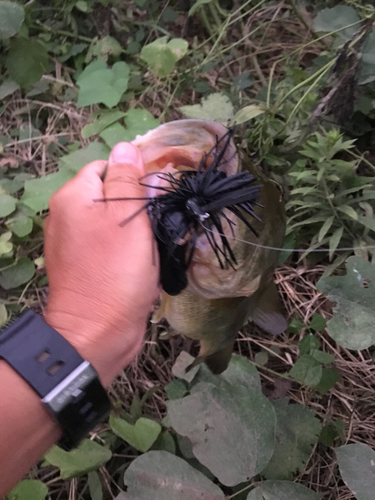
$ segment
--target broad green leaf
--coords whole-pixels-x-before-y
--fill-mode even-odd
[[[358,29],[360,18],[355,9],[351,7],[343,5],[338,5],[332,8],[320,10],[315,18],[313,22],[313,29],[318,32],[331,32],[339,30],[338,35],[345,39],[350,39]],[[353,26],[343,29],[341,29],[354,23],[358,23]]]
[[[321,363],[315,360],[312,356],[308,354],[304,354],[298,359],[288,374],[300,383],[304,385],[315,385],[319,383],[321,379],[322,373],[322,367]]]
[[[329,300],[336,304],[334,308],[334,316],[328,321],[327,326],[328,332],[335,341],[342,346],[349,349],[359,350],[368,348],[375,343],[375,331],[374,327],[375,319],[375,268],[371,263],[359,257],[350,257],[347,261],[347,276],[321,278],[317,284],[317,288],[326,295]]]
[[[318,241],[321,242],[331,227],[335,219],[334,215],[330,217],[328,217],[328,218],[321,227],[321,228],[318,235]]]
[[[28,479],[30,480],[24,480],[17,484],[8,494],[5,498],[5,500],[44,500],[48,493],[48,489],[46,485],[41,481]]]
[[[321,347],[321,343],[319,339],[317,339],[314,335],[310,334],[308,335],[307,335],[300,341],[298,345],[301,355],[306,354],[310,354]]]
[[[108,60],[109,56],[118,57],[120,56],[123,50],[119,42],[114,38],[108,35],[100,39],[94,39],[90,46],[85,59],[85,62],[88,63],[93,59],[100,59],[106,62]]]
[[[310,328],[318,332],[319,332],[325,328],[326,326],[326,320],[318,313],[314,313],[310,322]]]
[[[320,500],[320,496],[311,490],[302,485],[288,481],[275,481],[269,480],[264,482],[249,493],[247,500]]]
[[[10,95],[19,89],[19,85],[15,82],[12,80],[8,79],[3,82],[0,86],[0,100]],[[1,19],[0,22],[1,24]]]
[[[201,104],[189,105],[178,108],[185,117],[195,119],[204,119],[216,121],[225,124],[230,120],[233,120],[234,116],[234,108],[229,98],[225,95],[221,93],[214,93],[205,98],[202,99]]]
[[[0,39],[4,39],[9,38],[15,35],[19,31],[22,24],[25,16],[23,7],[15,2],[7,1],[0,1]]]
[[[125,117],[126,113],[116,109],[114,110],[101,110],[99,115],[96,113],[91,116],[89,120],[94,119],[93,123],[88,124],[82,129],[81,134],[83,138],[88,138],[101,132],[106,128],[116,122]]]
[[[188,13],[189,16],[193,16],[202,5],[207,4],[212,2],[214,0],[196,0],[196,1],[192,7],[190,9]]]
[[[93,471],[88,473],[88,485],[90,493],[91,500],[103,500],[103,490],[100,478],[97,472]]]
[[[339,244],[341,240],[343,234],[344,228],[340,226],[333,234],[330,238],[329,241],[329,253],[330,259],[331,259]]]
[[[315,350],[311,352],[311,357],[312,357],[317,361],[322,364],[329,364],[335,361],[335,357],[332,355],[326,352],[318,350]]]
[[[73,177],[73,172],[66,170],[60,170],[60,171],[52,173],[37,179],[33,179],[25,182],[25,187],[24,192],[21,198],[22,203],[34,210],[35,212],[39,212],[48,209],[48,202],[53,193],[67,181]]]
[[[155,118],[146,110],[133,108],[128,111],[125,118],[125,122],[127,129],[125,136],[122,140],[129,142],[136,138],[137,135],[143,135],[150,130],[155,128],[159,126],[160,124],[159,120]]]
[[[200,383],[194,386],[190,395],[182,399],[167,402],[168,414],[172,426],[176,432],[189,438],[193,446],[193,452],[196,458],[218,478],[223,485],[232,486],[245,481],[257,474],[265,467],[272,455],[274,447],[275,413],[271,404],[260,391],[251,389],[241,385],[235,386],[222,379],[217,386],[206,383]]]
[[[85,439],[74,451],[67,452],[56,446],[55,446],[45,454],[44,459],[50,464],[60,469],[61,477],[64,479],[81,476],[99,468],[109,461],[112,456],[111,450],[95,442],[88,439]]]
[[[91,142],[86,148],[80,149],[61,158],[59,162],[59,166],[60,170],[68,170],[74,174],[87,164],[93,161],[100,160],[107,160],[109,156],[110,150],[107,146],[101,143],[97,142]]]
[[[176,445],[175,441],[173,437],[169,431],[163,431],[158,437],[154,444],[153,444],[151,449],[156,450],[161,450],[166,451],[173,454],[176,454]]]
[[[359,84],[362,85],[370,83],[375,80],[375,52],[374,48],[375,38],[375,31],[373,28],[372,30],[367,38],[364,43],[362,49],[361,65],[360,74],[358,80]]]
[[[103,139],[105,143],[108,148],[112,149],[116,144],[123,141],[127,133],[127,131],[125,127],[119,123],[114,123],[109,126],[99,133],[99,136]]]
[[[12,251],[13,245],[11,241],[10,243],[11,236],[12,238],[12,232],[8,231],[3,233],[0,236],[0,256],[7,254]]]
[[[21,238],[31,233],[33,226],[33,220],[22,212],[18,211],[14,216],[6,221],[6,225],[8,229]]]
[[[187,393],[188,391],[186,383],[182,380],[177,379],[172,381],[164,387],[165,391],[169,400],[178,399],[184,397]]]
[[[273,402],[277,420],[276,431],[276,441],[274,453],[269,463],[262,473],[268,479],[292,479],[295,474],[303,469],[311,454],[313,447],[318,441],[321,430],[321,426],[318,419],[314,415],[312,411],[298,404],[288,404],[288,399],[284,398]]]
[[[159,38],[142,48],[140,56],[142,60],[146,62],[151,71],[158,77],[165,77],[173,71],[177,62],[185,55],[188,49],[188,42],[180,38],[172,39],[168,42],[168,36]]]
[[[77,107],[82,107],[101,103],[110,108],[114,107],[119,103],[123,93],[127,90],[130,70],[128,65],[122,61],[117,62],[109,69],[104,61],[99,60],[88,65],[80,75],[77,80],[77,84],[80,89],[77,103]]]
[[[150,419],[141,417],[136,421],[135,425],[131,425],[123,419],[115,417],[111,414],[109,422],[111,428],[115,434],[139,451],[144,452],[148,451],[160,434],[162,429],[160,424]]]
[[[337,369],[323,367],[322,372],[322,376],[320,382],[314,388],[322,395],[327,394],[334,385],[341,379],[341,376]]]
[[[15,211],[16,207],[17,199],[9,195],[4,193],[0,193],[0,218],[6,217],[10,214]]]
[[[10,77],[23,88],[29,87],[43,76],[48,62],[48,54],[46,48],[39,41],[35,39],[16,38],[11,40],[10,48],[6,60],[6,64],[8,71]]]
[[[250,120],[262,114],[264,114],[264,110],[261,106],[253,104],[254,105],[249,105],[243,108],[236,113],[232,121],[236,124],[240,124]]]
[[[176,377],[180,379],[184,380],[191,383],[198,372],[200,368],[198,365],[186,372],[186,368],[187,368],[194,362],[195,358],[185,351],[181,351],[174,364],[172,368],[172,374]]]
[[[374,500],[375,478],[375,451],[367,445],[360,443],[343,446],[335,450],[341,474],[343,479],[355,496],[357,500]]]
[[[133,461],[125,472],[124,481],[127,487],[127,492],[117,497],[120,500],[191,500],[195,499],[220,500],[224,500],[224,493],[203,474],[192,467],[184,460],[176,456],[164,451],[151,451],[138,457]]]
[[[26,283],[32,279],[35,273],[35,267],[32,261],[26,257],[22,257],[12,265],[7,267],[0,271],[0,286],[6,290],[18,287]]]

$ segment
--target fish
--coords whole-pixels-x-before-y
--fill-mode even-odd
[[[243,212],[244,221],[225,208],[221,231],[213,226],[211,239],[205,231],[200,231],[194,239],[194,248],[185,271],[186,275],[181,291],[173,295],[163,290],[160,297],[160,306],[153,316],[152,323],[167,321],[172,331],[200,341],[199,355],[188,369],[204,361],[214,374],[221,374],[228,366],[238,332],[250,319],[264,330],[274,335],[281,334],[288,326],[283,306],[273,279],[274,271],[278,261],[278,250],[283,246],[286,223],[283,197],[276,184],[271,180],[248,158],[244,157],[240,159],[233,141],[230,136],[219,167],[229,179],[244,170],[257,180],[259,195],[254,206],[254,214]],[[221,138],[228,136],[228,129],[219,123],[206,120],[189,119],[169,122],[149,131],[145,135],[136,137],[132,142],[140,151],[147,173],[146,194],[149,199],[162,194],[171,187],[170,176],[178,177],[190,170],[209,169],[213,151]],[[223,234],[229,243],[235,265],[222,265],[212,244],[212,238],[220,244]],[[170,275],[173,279],[173,269]]]

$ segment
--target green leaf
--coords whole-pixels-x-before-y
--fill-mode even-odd
[[[214,0],[196,0],[195,4],[191,7],[188,13],[189,16],[193,16],[202,5],[207,4],[212,2]]]
[[[250,120],[262,114],[264,114],[265,111],[261,106],[253,104],[254,105],[249,105],[243,108],[236,113],[232,121],[236,124],[240,124]]]
[[[12,234],[10,231],[9,231],[2,233],[0,236],[0,256],[7,254],[12,251],[13,245],[10,241]]]
[[[26,257],[22,257],[12,265],[0,271],[0,286],[7,290],[19,287],[19,286],[28,282],[32,279],[35,273],[35,267],[32,261]]]
[[[332,258],[333,254],[337,248],[339,244],[342,237],[344,228],[340,227],[334,232],[332,236],[329,240],[329,253],[330,259]]]
[[[216,121],[225,124],[230,120],[233,120],[234,116],[234,108],[229,98],[225,95],[221,93],[214,93],[202,99],[201,104],[189,105],[180,107],[179,109],[185,117],[195,119],[204,119]]]
[[[35,39],[16,38],[11,40],[10,47],[6,61],[6,64],[8,71],[10,77],[23,88],[29,87],[43,76],[48,62],[48,54],[45,46]]]
[[[90,120],[94,118],[94,122],[87,125],[82,129],[81,134],[84,139],[88,138],[101,132],[106,128],[116,122],[125,117],[126,113],[116,109],[114,110],[100,110],[100,113],[96,113],[90,116]]]
[[[0,39],[4,39],[9,38],[13,36],[18,33],[24,20],[25,15],[23,7],[14,2],[6,1],[0,1]]]
[[[194,386],[189,397],[167,402],[168,414],[172,427],[181,435],[189,438],[193,446],[193,452],[196,458],[216,476],[223,485],[232,486],[245,481],[257,474],[265,467],[272,455],[274,447],[275,413],[271,404],[260,391],[251,389],[241,385],[235,386],[222,379],[217,386],[206,383],[200,383]]]
[[[124,137],[126,136],[127,131],[124,126],[119,123],[114,123],[110,125],[102,131],[101,131],[99,135],[104,141],[106,145],[111,149],[118,143],[124,141]]]
[[[3,82],[0,86],[0,100],[1,100],[8,96],[12,94],[17,90],[19,89],[19,85],[15,82],[12,80],[8,79]],[[1,24],[1,20],[0,18],[0,22]]]
[[[159,120],[154,118],[147,110],[133,108],[126,113],[125,122],[127,129],[125,136],[122,140],[129,142],[136,138],[137,135],[143,135],[147,132],[159,126],[160,124]]]
[[[77,104],[77,108],[101,103],[110,108],[114,107],[119,103],[123,93],[127,90],[130,70],[128,65],[122,61],[117,62],[109,69],[104,61],[99,60],[88,65],[80,75],[77,80],[77,84],[80,88]]]
[[[335,450],[341,474],[343,479],[355,496],[357,500],[374,500],[375,478],[375,451],[365,444],[359,443],[357,444],[351,444],[340,447]]]
[[[188,49],[188,42],[180,38],[171,39],[168,43],[168,36],[163,37],[159,38],[142,48],[140,56],[142,60],[146,62],[151,71],[158,77],[165,77],[173,71],[177,62],[185,55]]]
[[[33,226],[33,220],[22,212],[18,211],[14,216],[6,221],[6,225],[8,229],[21,238],[31,233]]]
[[[98,142],[94,142],[89,144],[86,148],[80,149],[61,158],[59,162],[59,166],[60,170],[68,170],[73,174],[77,173],[80,169],[90,162],[98,160],[107,160],[109,156],[110,150],[107,146]]]
[[[5,498],[5,500],[44,500],[48,493],[48,487],[40,480],[28,480],[24,480],[17,484],[8,494]],[[1,11],[1,4],[0,9]]]
[[[166,451],[173,454],[176,454],[176,444],[174,439],[170,432],[166,431],[163,431],[158,437],[154,444],[153,444],[151,449],[156,450],[161,450]]]
[[[186,381],[190,383],[194,378],[200,369],[199,365],[192,368],[186,373],[186,368],[194,362],[195,358],[186,352],[185,351],[181,351],[174,364],[172,368],[172,374],[176,377]]]
[[[85,439],[74,451],[67,452],[56,446],[55,446],[45,454],[44,458],[49,464],[59,468],[62,478],[65,479],[81,476],[99,468],[109,461],[112,456],[111,450],[95,442],[88,439]]]
[[[124,481],[127,487],[127,492],[117,497],[117,500],[190,500],[195,499],[220,500],[224,500],[224,493],[203,474],[192,467],[184,460],[165,451],[151,451],[138,457],[133,461],[125,472]]]
[[[15,211],[16,207],[17,199],[9,195],[4,193],[0,193],[0,218],[6,217],[10,214]]]
[[[337,211],[338,210],[345,214],[349,217],[354,220],[358,220],[358,215],[356,211],[350,206],[346,205],[342,205],[342,206],[337,207]]]
[[[347,276],[321,278],[317,284],[317,288],[326,295],[328,299],[337,304],[334,308],[334,316],[328,321],[327,326],[328,332],[335,341],[342,346],[349,349],[359,350],[368,348],[375,343],[375,331],[374,327],[375,319],[375,268],[371,263],[359,257],[350,257],[347,261]]]
[[[162,429],[161,425],[150,419],[141,417],[136,421],[135,425],[131,425],[123,419],[115,417],[111,414],[109,422],[111,428],[115,434],[139,451],[144,452],[148,451],[160,434]]]
[[[335,357],[332,355],[326,352],[318,350],[313,350],[315,351],[311,352],[311,356],[317,361],[322,364],[327,364],[331,363],[335,361]]]
[[[321,430],[321,426],[318,419],[315,417],[313,412],[298,404],[288,404],[288,399],[284,398],[273,402],[276,414],[277,421],[276,432],[276,443],[274,453],[270,461],[267,466],[262,472],[267,479],[292,479],[294,474],[303,469],[311,454],[313,447],[318,441]]]
[[[354,8],[343,5],[338,5],[332,8],[320,10],[315,18],[313,22],[313,29],[318,32],[331,32],[339,30],[339,36],[345,39],[350,39],[358,29],[358,25],[360,18]],[[350,28],[341,29],[354,23],[358,23]]]
[[[323,367],[322,372],[322,376],[320,381],[315,387],[318,392],[322,395],[326,395],[335,384],[341,379],[341,376],[337,369]]]
[[[314,335],[310,334],[308,334],[300,341],[298,345],[301,355],[306,354],[310,354],[315,350],[320,348],[321,347],[321,343],[319,339],[317,339]]]
[[[334,216],[330,216],[324,223],[321,227],[321,228],[318,235],[318,241],[321,242],[331,227],[335,219],[335,217]]]
[[[325,328],[326,326],[326,320],[318,313],[314,313],[310,322],[310,328],[318,332],[319,332]]]
[[[101,481],[99,476],[97,472],[93,471],[88,473],[88,485],[90,493],[91,499],[92,500],[103,500],[103,491]]]
[[[86,56],[85,61],[87,63],[94,59],[100,59],[106,62],[110,56],[116,57],[116,58],[120,56],[123,50],[119,42],[114,38],[108,35],[100,39],[94,39],[90,46]]]
[[[274,481],[270,480],[264,482],[249,493],[247,500],[318,500],[320,499],[319,495],[302,485],[288,481]]]
[[[300,383],[304,385],[315,385],[319,383],[321,379],[322,373],[322,365],[317,361],[310,355],[304,354],[297,361],[288,374]]]
[[[186,385],[184,381],[182,380],[176,379],[167,384],[164,389],[165,389],[168,399],[172,400],[175,399],[179,399],[183,397],[187,394],[188,390]]]
[[[39,212],[48,209],[49,200],[53,193],[64,184],[64,183],[72,178],[74,174],[70,171],[66,170],[60,170],[60,171],[52,173],[40,178],[30,180],[25,182],[24,192],[21,198],[22,203],[34,210],[35,212]]]

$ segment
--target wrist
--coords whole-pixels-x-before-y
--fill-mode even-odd
[[[77,316],[48,308],[44,316],[44,320],[70,343],[84,359],[90,362],[98,373],[103,386],[108,387],[119,372],[132,361],[140,350],[146,326],[145,321],[134,324],[123,321],[120,326],[113,321],[102,320],[98,322],[88,318],[83,314]]]

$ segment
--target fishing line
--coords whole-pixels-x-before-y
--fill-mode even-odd
[[[324,252],[329,253],[331,250],[328,248],[319,248],[314,250],[304,249],[284,248],[268,246],[259,244],[238,238],[229,235],[225,235],[227,239],[231,239],[235,241],[247,244],[258,248],[272,250],[288,252],[307,253],[305,252],[311,253],[315,252],[322,253]],[[334,250],[334,252],[343,252],[360,250],[364,250],[375,249],[375,244],[370,246],[348,247],[340,247]],[[222,234],[218,232],[208,228],[204,226],[205,230],[218,235],[222,237]]]

